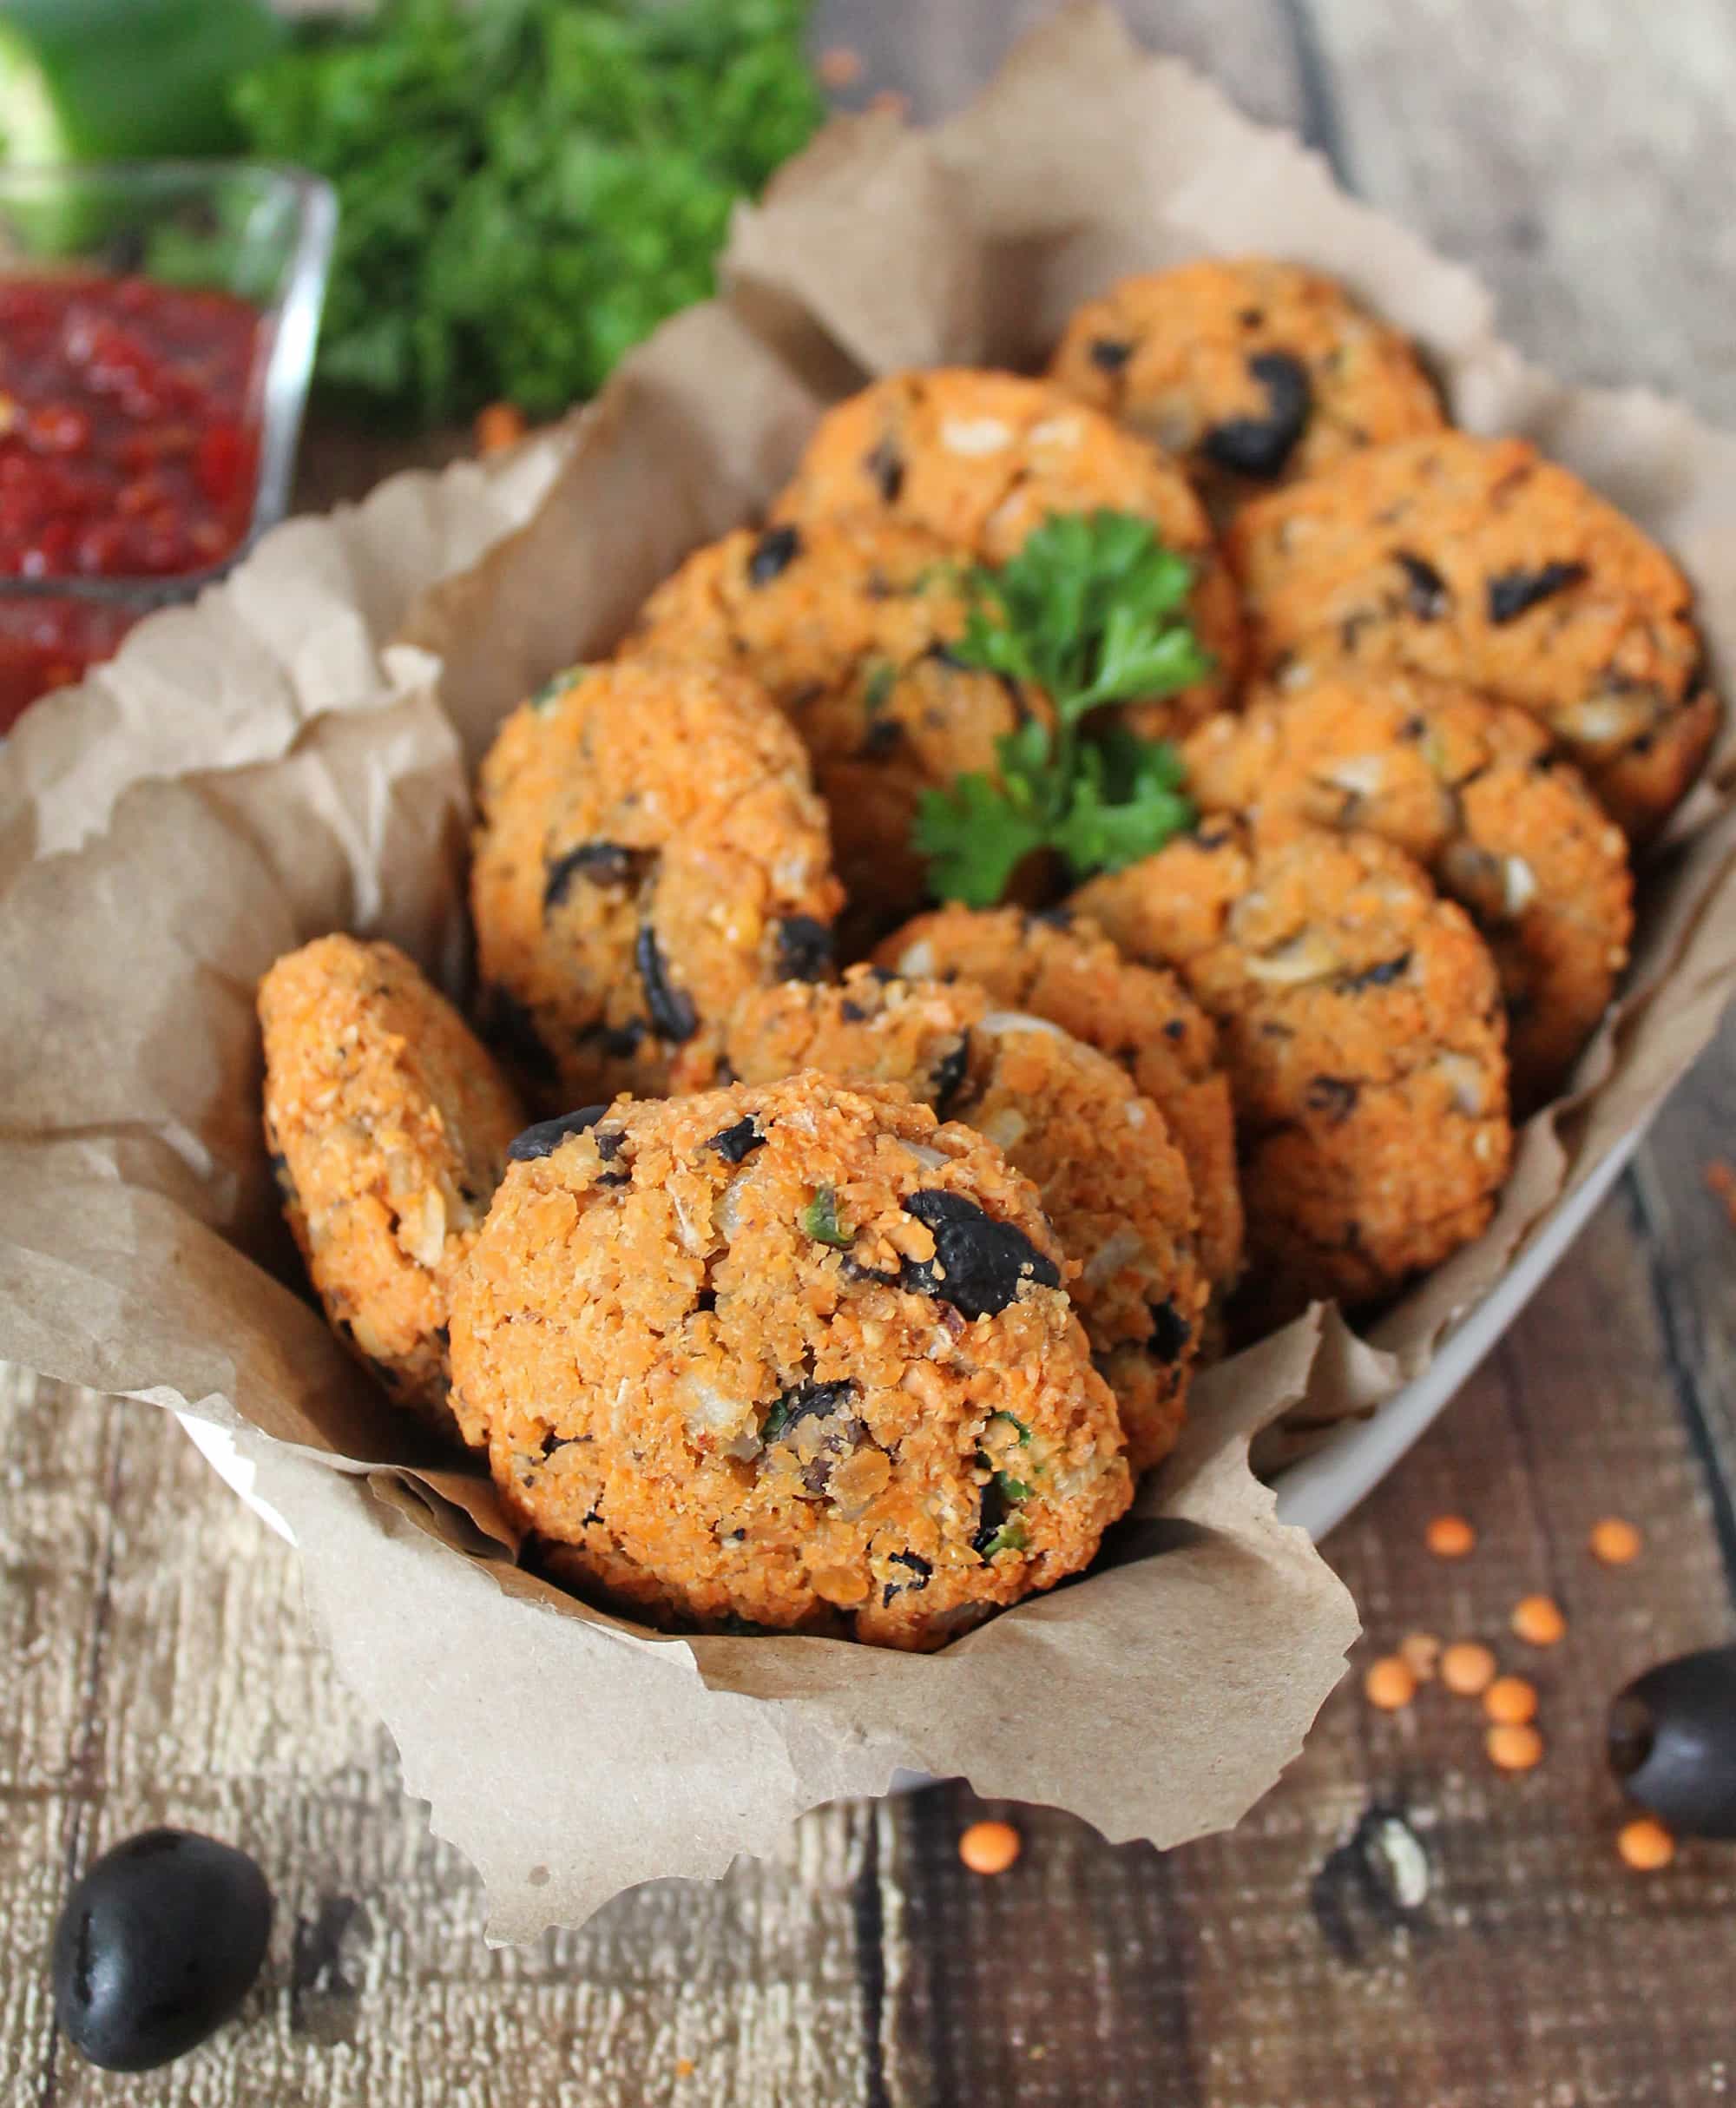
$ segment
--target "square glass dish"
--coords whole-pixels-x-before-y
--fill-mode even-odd
[[[0,734],[29,702],[113,652],[131,623],[162,604],[190,598],[227,570],[286,510],[337,224],[336,198],[326,182],[299,171],[254,162],[151,162],[0,169]]]

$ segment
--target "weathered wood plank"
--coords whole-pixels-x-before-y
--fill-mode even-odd
[[[1712,1163],[1736,1163],[1736,1016],[1726,1019],[1718,1044],[1697,1066],[1660,1117],[1630,1176],[1629,1188],[1664,1327],[1679,1402],[1704,1464],[1720,1485],[1714,1513],[1727,1572],[1736,1586],[1736,1226],[1729,1203],[1709,1188],[1706,1172]]]
[[[1664,1654],[1728,1637],[1733,1622],[1700,1471],[1676,1420],[1623,1206],[1615,1202],[1449,1416],[1330,1544],[1369,1626],[1364,1661],[1413,1630],[1483,1640],[1540,1687],[1549,1760],[1535,1775],[1509,1778],[1486,1763],[1478,1708],[1433,1687],[1403,1715],[1373,1714],[1352,1683],[1334,1696],[1292,1774],[1237,1832],[1160,1858],[1138,1845],[1113,1848],[1065,1815],[1015,1809],[1028,1849],[1013,1873],[990,1882],[967,1874],[953,1854],[958,1828],[981,1810],[954,1788],[888,1813],[888,1983],[901,2024],[887,2062],[895,2101],[1156,2102],[1248,2108],[1268,2102],[1458,2108],[1549,2101],[1685,2104],[1711,2098],[1730,2044],[1722,1984],[1735,1951],[1736,1861],[1716,1847],[1691,1848],[1667,1877],[1651,1884],[1622,1868],[1612,1848],[1620,1803],[1601,1759],[1607,1699],[1637,1670]],[[1371,1804],[1398,1809],[1429,1857],[1430,1896],[1410,1919],[1373,1902],[1348,1861],[1328,1862]],[[1512,1602],[1541,1589],[1563,1604],[1569,1637],[1554,1654],[1524,1649],[1504,1629]],[[1627,1513],[1647,1532],[1644,1563],[1620,1573],[1598,1567],[1584,1548],[1589,1524],[1603,1512]],[[1427,1518],[1450,1509],[1475,1518],[1482,1541],[1463,1565],[1443,1565],[1422,1549]]]
[[[5,1489],[5,1728],[0,1731],[0,1791],[8,1809],[0,1860],[0,2097],[10,2101],[273,2108],[292,2101],[389,2101],[399,2108],[462,2099],[535,2108],[579,2099],[608,2108],[718,2098],[786,2108],[849,2108],[869,2097],[870,2042],[858,1960],[858,1925],[873,1817],[861,1807],[823,1813],[798,1827],[779,1861],[743,1864],[720,1885],[654,1884],[620,1899],[589,1927],[510,1953],[485,1947],[481,1890],[457,1854],[428,1835],[424,1808],[402,1795],[389,1741],[337,1682],[302,1613],[294,1558],[238,1505],[169,1420],[71,1395],[10,1373],[0,1389],[0,1445],[9,1458],[47,1459]],[[164,1821],[210,1830],[252,1850],[268,1871],[279,1906],[269,1965],[240,2026],[167,2073],[129,2080],[95,2075],[52,2038],[43,1958],[65,1884],[108,1842]]]
[[[839,44],[859,52],[865,63],[861,79],[838,98],[845,107],[858,107],[876,92],[891,90],[907,97],[912,114],[924,122],[955,110],[986,79],[1021,35],[1054,11],[1055,0],[818,0],[813,41],[817,49]],[[1251,113],[1274,122],[1299,125],[1308,115],[1305,89],[1296,62],[1301,10],[1279,0],[1248,0],[1228,11],[1215,0],[1120,0],[1123,18],[1148,43],[1207,69]]]
[[[1736,423],[1736,348],[1726,324],[1728,288],[1736,281],[1736,221],[1718,205],[1736,69],[1736,39],[1726,0],[1680,0],[1647,10],[1598,0],[1546,8],[1516,0],[1310,0],[1339,118],[1349,175],[1361,191],[1482,272],[1496,289],[1504,329],[1535,357],[1578,379],[1652,385],[1683,394],[1704,413]]]

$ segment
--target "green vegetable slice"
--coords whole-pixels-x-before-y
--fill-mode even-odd
[[[839,1248],[847,1248],[853,1241],[853,1232],[842,1225],[838,1215],[835,1191],[830,1184],[822,1184],[816,1191],[812,1199],[801,1213],[800,1225],[806,1234],[815,1240]]]
[[[983,1547],[981,1555],[985,1561],[992,1560],[1000,1551],[1009,1550],[1025,1550],[1028,1546],[1028,1537],[1023,1524],[1015,1518],[1003,1524]]]
[[[5,0],[0,10],[0,165],[20,166],[56,162],[196,156],[233,148],[241,137],[228,102],[235,79],[270,57],[283,38],[282,24],[262,0]]]

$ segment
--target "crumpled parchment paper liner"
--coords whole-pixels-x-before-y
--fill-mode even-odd
[[[1610,1142],[1645,1116],[1706,1038],[1736,971],[1736,828],[1726,784],[1696,795],[1671,859],[1648,876],[1645,926],[1628,999],[1581,1068],[1581,1095],[1530,1128],[1496,1225],[1363,1339],[1319,1311],[1210,1373],[1187,1439],[1089,1576],[924,1659],[802,1638],[668,1638],[608,1617],[519,1571],[487,1480],[430,1453],[338,1351],[310,1304],[277,1215],[256,1122],[260,1060],[251,991],[279,951],[333,926],[393,936],[461,995],[467,769],[506,708],[562,663],[608,648],[641,596],[695,543],[753,513],[784,478],[817,411],[871,372],[911,359],[1032,359],[1073,300],[1116,271],[1207,248],[1270,247],[1336,268],[1424,339],[1467,421],[1532,429],[1637,511],[1694,571],[1718,662],[1736,644],[1736,447],[1654,399],[1566,392],[1492,339],[1488,300],[1465,273],[1346,199],[1293,141],[1247,123],[1183,69],[1136,55],[1106,10],[1073,7],[1028,42],[973,111],[926,135],[879,116],[835,126],[739,222],[723,300],[676,319],[631,359],[599,403],[500,463],[394,480],[354,511],[280,530],[216,596],[144,625],[113,666],[30,718],[0,767],[0,1352],[61,1379],[189,1410],[224,1426],[301,1545],[310,1596],[344,1671],[390,1723],[411,1788],[484,1874],[500,1937],[578,1920],[628,1882],[719,1871],[821,1800],[883,1789],[895,1768],[968,1775],[982,1790],[1071,1807],[1110,1835],[1174,1841],[1230,1822],[1277,1777],[1338,1674],[1356,1624],[1345,1594],[1247,1470],[1248,1442],[1280,1418],[1321,1426],[1378,1403]]]

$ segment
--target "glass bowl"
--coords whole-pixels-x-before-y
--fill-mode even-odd
[[[89,662],[109,655],[130,623],[157,607],[187,599],[223,574],[286,511],[337,224],[336,197],[325,181],[293,168],[241,161],[147,162],[0,169],[0,279],[85,274],[143,279],[234,295],[259,310],[261,317],[247,383],[247,426],[256,440],[258,467],[251,511],[242,539],[222,560],[201,570],[140,576],[0,576],[0,636],[13,635],[52,608],[76,640],[76,656]]]

